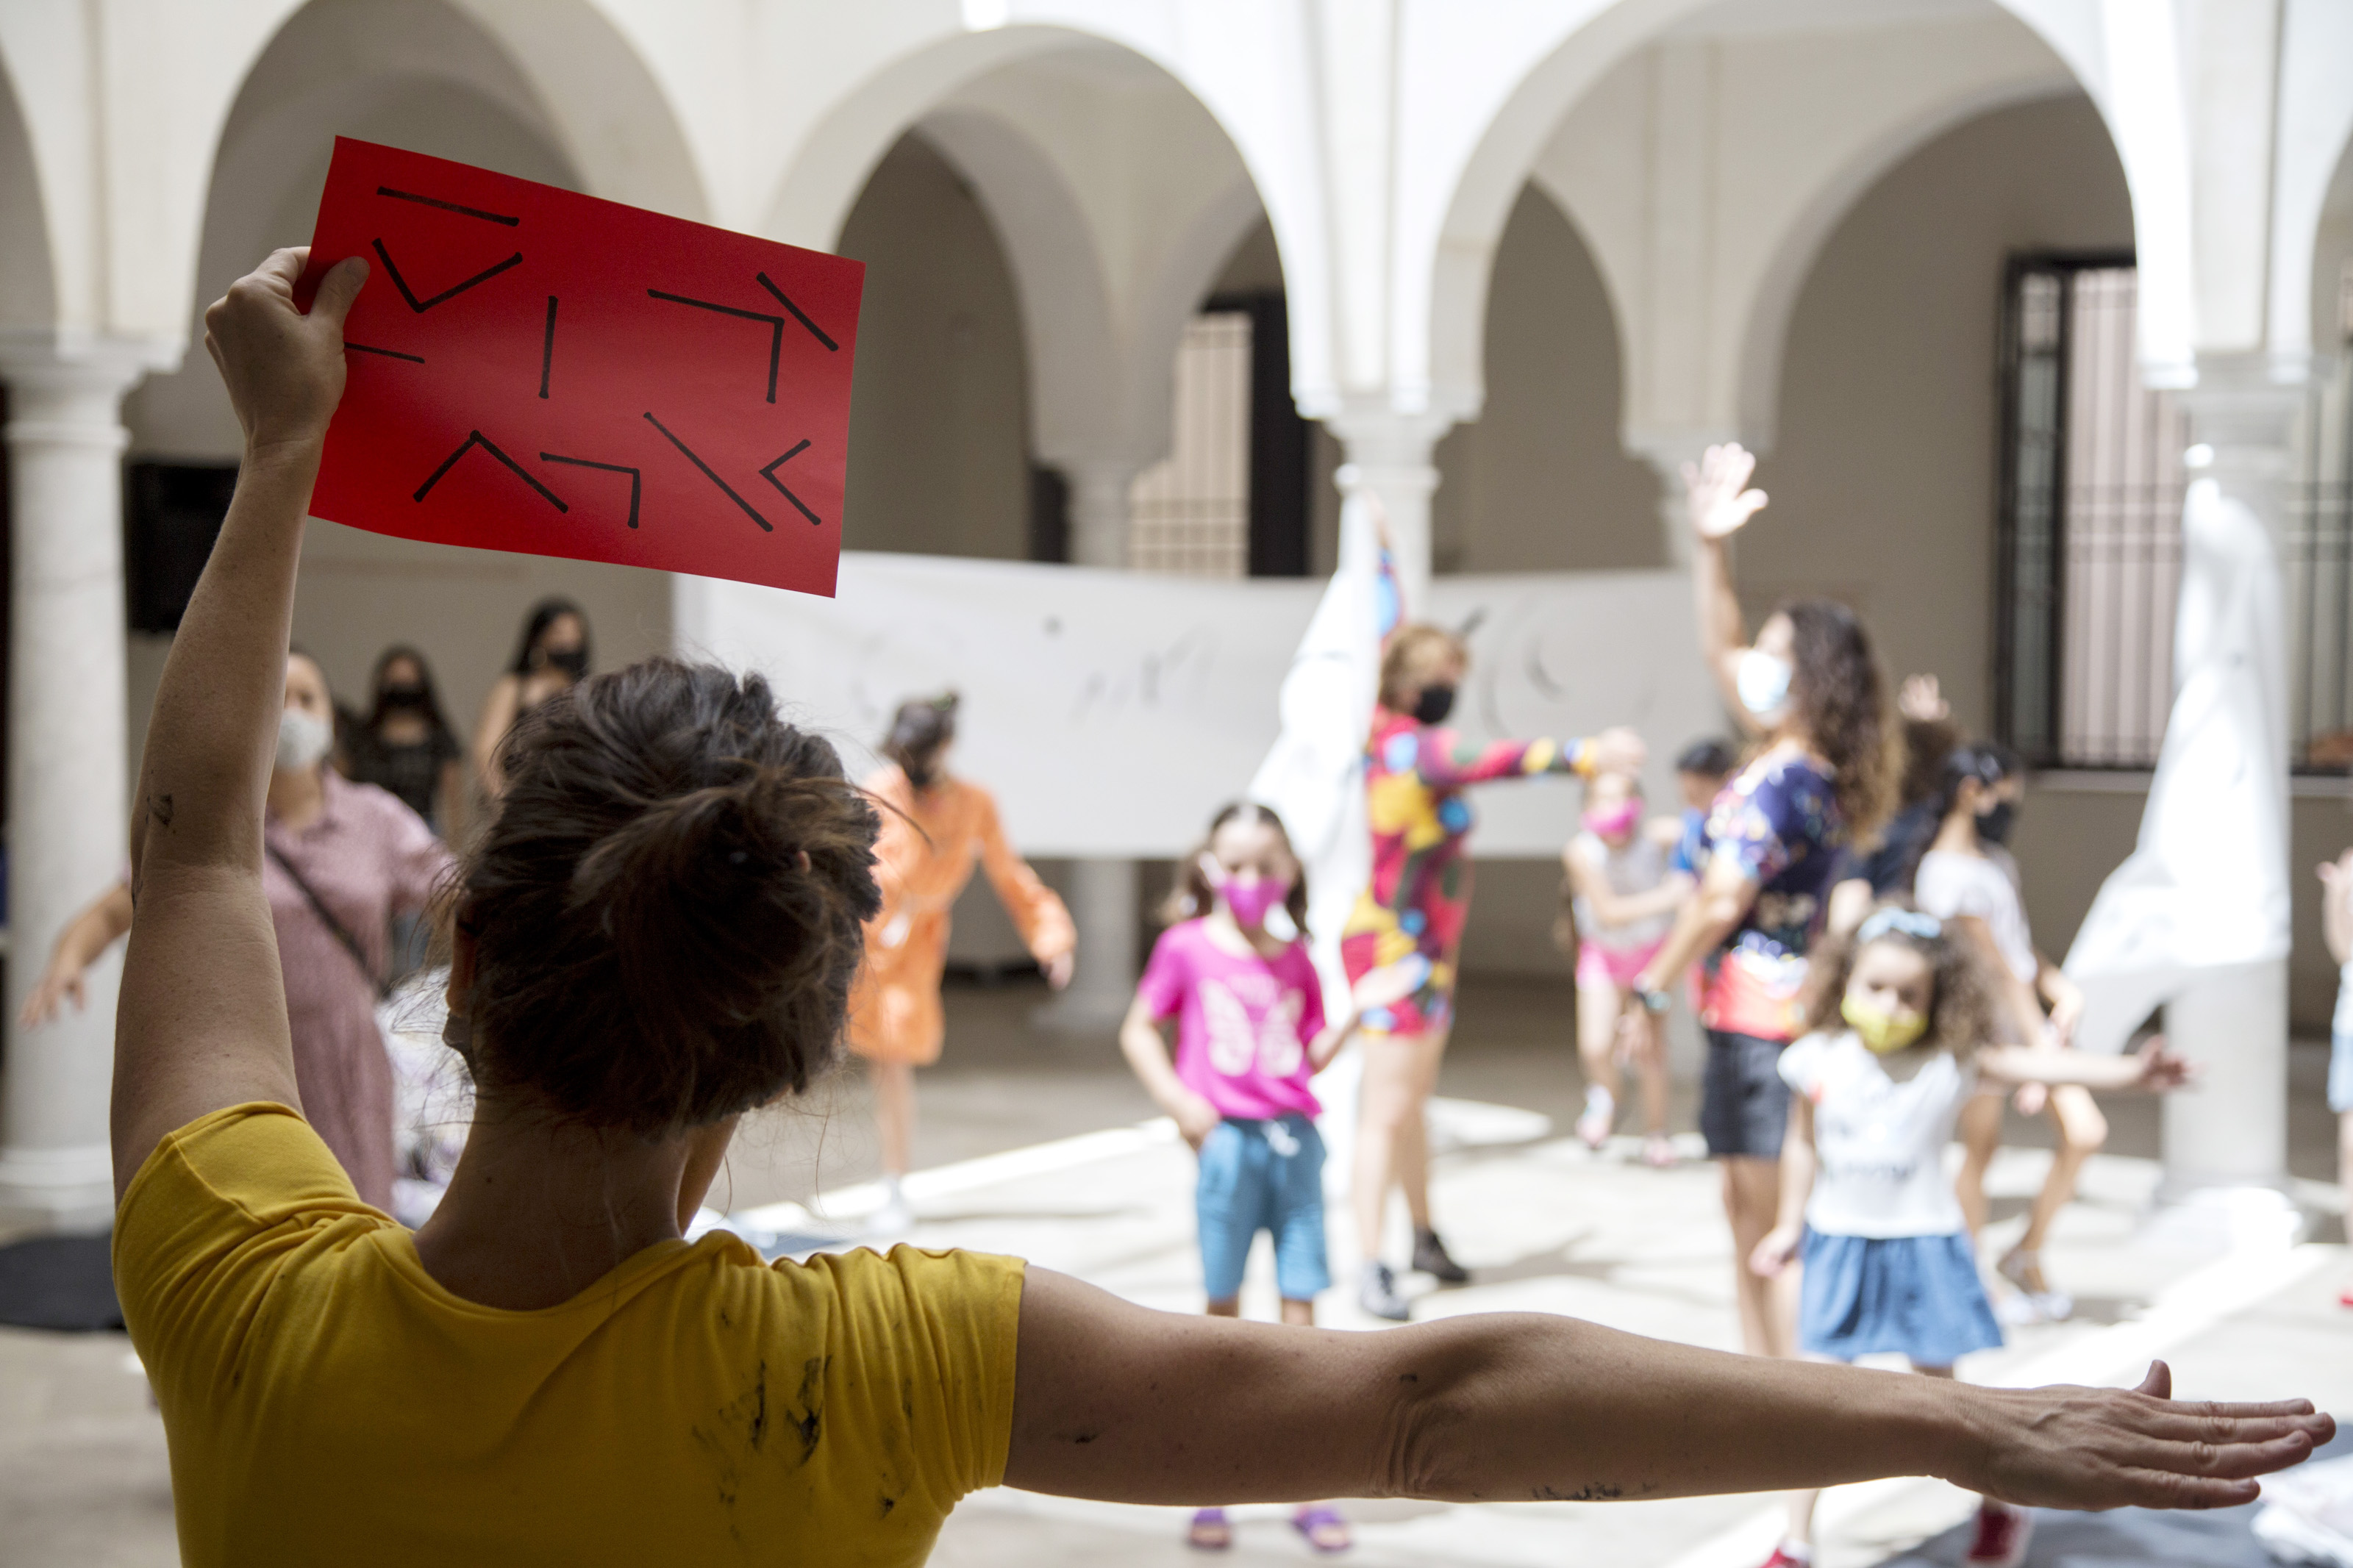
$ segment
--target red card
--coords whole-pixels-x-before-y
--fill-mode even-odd
[[[321,275],[338,259],[360,255],[372,270],[346,323],[348,384],[328,436],[311,514],[376,532],[446,543],[659,568],[832,595],[839,556],[853,358],[864,264],[678,219],[416,153],[338,137],[299,299],[307,307]]]

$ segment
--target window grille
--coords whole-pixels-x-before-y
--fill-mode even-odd
[[[1169,456],[1137,476],[1131,489],[1131,563],[1136,570],[1218,578],[1247,576],[1250,562],[1252,318],[1246,310],[1216,310],[1196,315],[1184,331],[1176,359],[1173,433]]]
[[[2285,588],[2292,628],[2290,714],[2295,767],[2307,773],[2344,773],[2353,762],[2353,262],[2348,262],[2340,284],[2338,332],[2340,341],[2334,376],[2311,398],[2306,427],[2304,471],[2292,495]]]
[[[2171,704],[2171,637],[2179,583],[2185,414],[2168,395],[2142,386],[2136,360],[2136,273],[2128,257],[2015,258],[2009,268],[2003,317],[2003,441],[2000,481],[1997,731],[2037,766],[2137,770],[2153,766]]]

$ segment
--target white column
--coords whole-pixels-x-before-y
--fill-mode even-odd
[[[1419,619],[1428,615],[1431,570],[1431,499],[1440,478],[1433,460],[1435,445],[1453,421],[1445,416],[1378,411],[1338,413],[1325,421],[1342,441],[1346,459],[1338,479],[1344,494],[1361,486],[1377,499],[1383,510],[1408,619]]]
[[[8,730],[9,952],[5,1003],[7,1054],[0,1087],[0,1214],[59,1228],[104,1227],[112,1212],[108,1112],[120,953],[111,954],[90,973],[87,1008],[30,1033],[16,1027],[16,1015],[68,919],[116,879],[127,853],[125,643],[120,460],[127,437],[119,419],[121,395],[148,370],[171,358],[153,345],[103,340],[69,342],[0,341],[0,374],[8,386],[12,573]]]
[[[1073,1035],[1102,1035],[1114,1029],[1128,1007],[1138,976],[1138,868],[1132,858],[1091,858],[1073,862],[1069,900],[1077,934],[1074,976],[1070,988],[1033,1016],[1039,1026]],[[1061,462],[1070,488],[1071,557],[1074,564],[1121,569],[1128,563],[1132,519],[1130,496],[1136,468],[1127,460],[1086,458]]]
[[[1074,564],[1115,568],[1127,566],[1130,555],[1131,489],[1137,468],[1123,459],[1082,459],[1060,463],[1069,485],[1071,560]]]
[[[2268,1197],[2253,1190],[2283,1184],[2286,1173],[2287,959],[2284,956],[2215,967],[2167,1001],[2166,1020],[2169,1042],[2204,1069],[2194,1090],[2167,1097],[2162,1112],[2166,1196],[2178,1199],[2199,1194],[2220,1199],[2224,1209],[2273,1209]],[[2177,394],[2190,414],[2192,479],[2213,479],[2224,499],[2244,504],[2269,537],[2274,566],[2288,560],[2289,488],[2295,475],[2296,425],[2306,398],[2303,385],[2275,381],[2267,355],[2200,355],[2197,386]],[[2286,680],[2274,679],[2265,728],[2276,741],[2263,760],[2271,773],[2249,796],[2275,817],[2264,840],[2276,845],[2282,864],[2259,869],[2298,897],[2305,883],[2285,862],[2290,842]],[[2288,626],[2278,621],[2272,668],[2283,674],[2288,667]],[[2184,601],[2191,600],[2198,584],[2184,582]],[[2190,552],[2185,564],[2193,571],[2200,554]],[[2276,916],[2284,935],[2286,910]]]

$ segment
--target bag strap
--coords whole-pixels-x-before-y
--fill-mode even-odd
[[[319,894],[297,868],[291,859],[264,836],[264,850],[299,890],[316,917],[351,956],[380,1002],[390,995],[390,985],[378,977],[357,938],[326,906]]]

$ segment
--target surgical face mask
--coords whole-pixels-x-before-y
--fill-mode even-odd
[[[1787,704],[1793,671],[1791,663],[1751,647],[1741,652],[1736,673],[1736,691],[1745,708],[1754,716],[1763,721],[1778,716]]]
[[[1435,725],[1442,722],[1450,715],[1456,698],[1456,688],[1450,685],[1434,685],[1423,689],[1416,700],[1413,714],[1417,721],[1427,725]]]
[[[1981,840],[1996,845],[2005,844],[2014,823],[2016,805],[2009,801],[2001,801],[1978,814],[1976,820],[1977,831]]]
[[[1869,1049],[1878,1054],[1894,1054],[1915,1043],[1926,1030],[1927,1019],[1917,1013],[1895,1014],[1885,1012],[1849,994],[1841,1002],[1841,1016]]]
[[[282,771],[298,772],[314,767],[325,757],[332,743],[332,729],[327,721],[290,706],[282,710],[276,745],[276,766]]]
[[[1262,877],[1253,882],[1246,883],[1229,879],[1219,885],[1218,891],[1236,921],[1243,926],[1254,928],[1262,924],[1270,913],[1287,900],[1292,885],[1288,879]]]
[[[1620,838],[1632,833],[1640,822],[1640,803],[1630,799],[1613,808],[1599,811],[1587,811],[1583,816],[1584,826],[1604,839]]]

